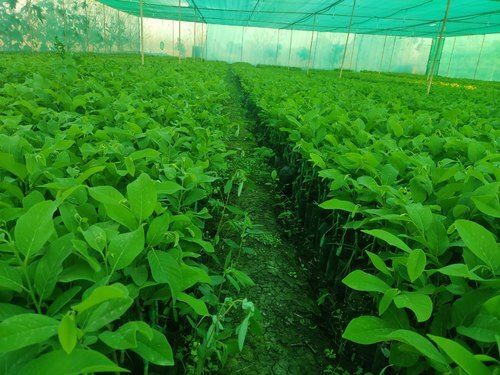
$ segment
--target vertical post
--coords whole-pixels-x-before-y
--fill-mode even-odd
[[[384,43],[383,45],[381,57],[379,65],[379,72],[377,73],[381,74],[383,58],[384,56],[386,44],[387,39],[387,35],[385,35],[384,39]]]
[[[175,56],[175,23],[173,19],[171,20],[172,24],[172,57]]]
[[[346,39],[345,46],[342,59],[340,72],[339,74],[339,78],[341,78],[343,73],[344,65],[347,49],[348,44],[351,31],[352,23],[352,19],[354,14],[356,2],[356,0],[353,0],[353,4],[350,18],[347,36]]]
[[[392,48],[391,53],[391,55],[388,68],[388,72],[392,71],[391,70],[393,58],[395,47],[397,37],[395,36],[394,36]]]
[[[244,38],[245,26],[243,26],[242,31],[241,43],[240,58],[240,62],[244,61],[243,60],[244,44]]]
[[[208,60],[208,28],[208,24],[205,24],[205,60]]]
[[[288,61],[288,69],[290,69],[291,54],[292,48],[292,43],[293,29],[291,29],[290,32],[289,50]]]
[[[143,0],[140,0],[140,40],[141,60],[141,65],[144,65],[144,37],[143,18]]]
[[[178,53],[178,61],[180,64],[181,60],[181,0],[179,0],[178,3],[178,14],[179,18],[178,25]]]
[[[275,61],[275,65],[278,65],[278,57],[279,47],[279,43],[280,29],[278,29],[277,41],[276,46]]]
[[[356,42],[357,36],[359,34],[354,34],[353,43],[352,51],[350,56],[349,67],[352,71],[353,63],[353,59],[356,46]]]
[[[309,50],[307,68],[307,70],[306,71],[308,75],[309,73],[311,59],[312,49],[313,39],[315,31],[316,23],[316,12],[314,15],[313,28],[311,34]]]
[[[192,58],[195,59],[196,57],[194,51],[195,53],[196,43],[196,32],[197,18],[196,9],[195,11],[195,21],[193,25],[193,41],[192,54]]]
[[[472,78],[476,79],[476,77],[480,60],[482,53],[484,45],[486,34],[484,34],[483,37],[481,45],[480,50],[477,61],[474,73],[474,77]]]
[[[448,65],[447,70],[446,76],[449,77],[450,69],[453,55],[455,47],[456,41],[457,38],[455,36],[453,43],[451,52]]]
[[[364,38],[364,34],[361,34],[361,38],[358,49],[356,57],[355,68],[354,70],[357,71],[358,69],[359,56],[360,52],[363,42]]]
[[[447,0],[447,3],[444,17],[441,23],[441,26],[440,31],[438,37],[438,43],[436,51],[435,56],[436,57],[437,55],[441,50],[441,44],[443,41],[443,35],[446,29],[446,24],[448,17],[451,0]],[[432,86],[433,77],[436,64],[436,58],[435,58],[434,59],[433,64],[432,64],[428,83],[427,88],[427,94],[429,94]]]

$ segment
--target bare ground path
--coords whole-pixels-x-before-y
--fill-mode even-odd
[[[265,375],[322,374],[329,362],[323,351],[331,346],[331,340],[321,323],[320,314],[315,298],[315,293],[309,282],[310,276],[306,262],[301,259],[294,243],[287,239],[277,217],[276,206],[280,200],[273,187],[270,167],[265,161],[266,150],[259,147],[251,131],[255,125],[245,106],[244,97],[236,77],[229,70],[228,75],[228,85],[232,98],[228,108],[235,123],[240,129],[239,134],[232,136],[229,142],[230,147],[237,151],[234,160],[236,168],[244,169],[250,180],[240,197],[235,203],[248,213],[253,223],[258,225],[262,233],[251,240],[250,244],[256,254],[245,254],[240,258],[238,266],[254,280],[255,286],[245,289],[242,295],[253,301],[262,314],[263,335],[249,335],[243,352],[231,360],[221,372],[223,374]]]

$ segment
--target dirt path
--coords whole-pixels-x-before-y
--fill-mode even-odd
[[[240,207],[248,212],[253,223],[259,225],[260,233],[252,238],[249,243],[255,252],[255,255],[243,255],[237,265],[252,278],[256,285],[244,290],[244,295],[253,301],[262,314],[263,335],[250,335],[242,353],[231,360],[221,372],[223,374],[273,374],[277,375],[286,374],[322,374],[329,362],[324,353],[332,345],[324,327],[320,326],[320,313],[317,307],[313,291],[308,281],[309,276],[307,266],[303,264],[293,243],[286,239],[278,221],[275,207],[279,202],[279,196],[274,192],[270,168],[265,160],[269,150],[259,148],[251,131],[254,124],[246,109],[242,92],[236,77],[229,71],[228,80],[233,101],[229,108],[233,119],[240,128],[239,135],[232,137],[228,144],[239,152],[235,159],[236,167],[244,169],[251,180],[236,203]]]

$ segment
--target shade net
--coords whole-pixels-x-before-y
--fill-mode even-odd
[[[146,53],[174,56],[203,58],[231,62],[245,61],[254,64],[280,65],[308,69],[339,69],[345,51],[344,68],[359,71],[364,70],[422,74],[426,73],[432,45],[439,33],[447,1],[387,1],[357,0],[353,10],[353,1],[244,1],[240,0],[224,1],[147,0],[142,3],[144,17],[144,49]],[[111,53],[140,52],[140,1],[104,0],[100,2],[89,0],[40,0],[0,2],[0,51],[47,51],[62,48],[69,51]],[[496,71],[500,63],[500,1],[452,0],[445,29],[444,43],[438,57],[437,73],[442,76],[500,81],[500,72]],[[352,13],[351,33],[347,34]]]

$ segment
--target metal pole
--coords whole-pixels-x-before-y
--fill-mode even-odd
[[[476,75],[477,75],[478,68],[484,45],[485,38],[486,34],[484,34],[483,37],[481,45],[480,50],[477,61],[474,73],[474,77],[472,78],[476,79]]]
[[[351,70],[352,68],[353,63],[352,65],[355,50],[356,46],[356,42],[357,34],[354,34],[353,43],[352,51],[350,56],[349,67]]]
[[[178,51],[179,49],[178,57],[178,61],[180,64],[181,60],[181,0],[179,0],[178,3],[178,14],[179,18],[178,25],[178,35],[179,33],[178,42]]]
[[[449,77],[450,68],[453,55],[455,47],[456,41],[457,38],[455,36],[453,43],[451,52],[448,65],[447,70],[446,76]]]
[[[395,36],[394,36],[392,49],[391,54],[391,55],[388,68],[388,72],[392,71],[391,70],[393,58],[395,47],[395,45],[397,37]]]
[[[291,29],[290,32],[289,50],[288,61],[288,69],[290,69],[291,54],[292,48],[292,43],[293,29]]]
[[[278,58],[279,42],[280,29],[278,29],[277,41],[276,46],[275,61],[275,65],[279,65],[277,64]]]
[[[347,47],[351,31],[352,24],[352,20],[354,13],[355,8],[356,0],[353,0],[353,4],[352,8],[351,15],[349,23],[348,31],[346,39],[345,47],[344,49],[343,56],[341,64],[341,70],[340,68],[339,78],[341,78],[343,73],[344,65],[347,49]]]
[[[309,50],[307,67],[306,71],[308,75],[309,73],[311,59],[312,49],[313,39],[315,31],[316,21],[316,14],[314,14],[313,28],[311,34]]]
[[[244,43],[244,38],[245,26],[243,26],[242,30],[241,45],[240,58],[240,62],[244,61],[243,60]]]
[[[205,60],[208,60],[208,24],[204,24],[206,25],[205,28]]]
[[[429,94],[432,86],[432,84],[434,73],[436,62],[437,53],[439,53],[441,46],[443,35],[446,29],[446,24],[448,17],[451,0],[447,0],[447,3],[444,17],[441,23],[441,26],[438,38],[438,43],[437,48],[435,51],[433,65],[432,63],[429,80],[427,87],[427,94]]]
[[[141,65],[144,65],[144,38],[143,19],[143,0],[140,0],[140,39],[141,59]]]
[[[360,52],[364,38],[364,34],[361,34],[361,41],[360,41],[356,57],[355,68],[354,70],[357,71],[358,67],[359,57]]]
[[[380,61],[379,66],[379,72],[377,73],[381,74],[383,58],[384,56],[386,44],[387,39],[387,35],[385,35],[383,47]]]

